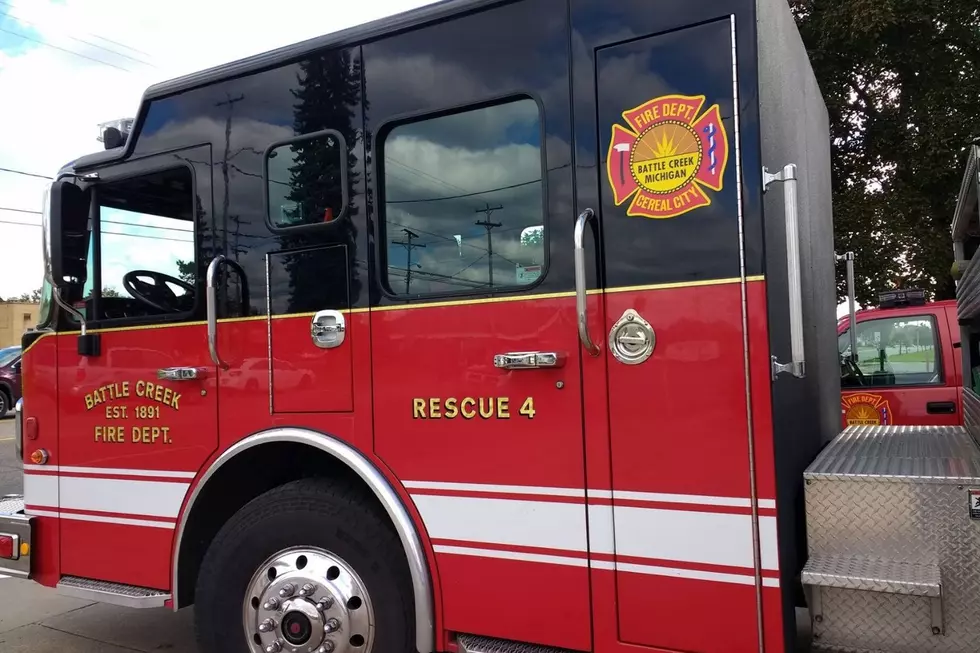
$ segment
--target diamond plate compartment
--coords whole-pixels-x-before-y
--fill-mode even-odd
[[[802,584],[824,587],[831,587],[928,597],[940,597],[942,584],[939,566],[915,563],[835,557],[829,558],[811,557],[807,562],[802,572]]]
[[[22,496],[18,495],[6,495],[0,498],[0,515],[18,515],[23,514],[24,506],[24,500]]]
[[[460,635],[457,640],[462,653],[576,653],[572,651],[531,644],[471,635]]]
[[[881,563],[883,569],[900,562],[939,567],[941,575],[945,634],[931,634],[931,598],[833,587],[821,587],[822,620],[813,624],[814,650],[899,653],[975,653],[980,650],[980,521],[970,520],[968,490],[980,488],[980,451],[965,429],[954,427],[850,427],[824,449],[805,474],[805,495],[809,557],[815,559],[849,558]]]

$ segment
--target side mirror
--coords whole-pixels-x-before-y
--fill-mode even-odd
[[[45,270],[45,276],[56,291],[67,282],[84,283],[86,272],[86,262],[88,234],[89,193],[69,181],[57,181],[50,186],[47,192],[43,214],[43,227]]]
[[[12,366],[15,373],[19,374],[21,373],[22,365],[22,361],[18,361]]]

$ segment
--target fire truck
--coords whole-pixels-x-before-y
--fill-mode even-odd
[[[63,167],[44,202],[45,294],[39,328],[25,336],[16,442],[24,461],[24,496],[5,498],[0,513],[0,570],[77,597],[130,607],[194,608],[201,652],[558,652],[792,652],[800,625],[812,628],[812,646],[826,651],[976,651],[979,641],[980,451],[974,443],[978,397],[963,389],[967,427],[840,426],[828,115],[785,0],[452,0],[150,87],[131,122],[104,129],[104,149]],[[976,265],[961,280],[964,356],[975,362]],[[972,204],[953,231],[974,239],[976,182]]]

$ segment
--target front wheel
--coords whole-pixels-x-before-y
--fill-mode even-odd
[[[403,548],[389,523],[349,485],[321,479],[302,479],[274,489],[249,502],[222,527],[203,560],[196,591],[196,630],[201,650],[219,653],[339,653],[406,652],[414,650],[413,598]]]

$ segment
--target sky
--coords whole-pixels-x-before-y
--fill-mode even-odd
[[[0,168],[52,177],[62,165],[82,155],[103,149],[97,139],[99,123],[135,115],[142,92],[151,84],[428,4],[429,0],[374,0],[353,3],[316,0],[282,0],[261,6],[261,11],[242,11],[240,0],[171,0],[165,4],[119,0],[0,0],[0,149]],[[42,279],[40,217],[38,213],[45,179],[0,171],[0,283],[0,299],[39,289]],[[175,258],[183,246],[175,242],[173,251],[161,253],[160,265]],[[134,228],[119,226],[119,233],[135,233]],[[120,247],[127,238],[115,235]]]

